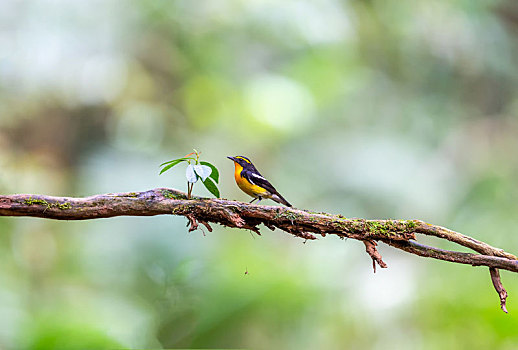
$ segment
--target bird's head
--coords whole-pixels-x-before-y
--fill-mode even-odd
[[[232,157],[228,156],[227,158],[242,166],[243,168],[252,165],[251,161],[246,157],[242,156],[238,156]]]

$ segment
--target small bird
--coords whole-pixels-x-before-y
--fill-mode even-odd
[[[292,205],[285,199],[278,192],[259,172],[248,158],[243,156],[236,156],[234,157],[226,157],[235,162],[235,172],[234,174],[237,185],[242,191],[255,198],[249,203],[252,203],[256,200],[269,199],[292,208]]]

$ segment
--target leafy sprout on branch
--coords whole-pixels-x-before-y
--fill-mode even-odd
[[[191,197],[194,184],[200,179],[208,191],[216,197],[220,198],[220,193],[217,185],[219,181],[219,172],[214,165],[206,161],[200,161],[200,155],[201,153],[194,149],[194,152],[190,153],[183,157],[165,162],[159,166],[163,167],[160,172],[160,175],[169,170],[173,167],[183,162],[187,162],[188,164],[186,169],[187,189],[187,198],[190,199]]]

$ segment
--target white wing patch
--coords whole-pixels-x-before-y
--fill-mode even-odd
[[[263,177],[254,173],[250,173],[250,182],[255,185],[257,185],[257,184],[253,182],[253,178],[261,179],[267,181],[264,177]]]

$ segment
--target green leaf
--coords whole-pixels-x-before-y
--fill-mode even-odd
[[[195,160],[195,158],[187,157],[183,157],[185,158],[180,158],[168,161],[161,164],[160,165],[159,167],[161,167],[165,165],[173,162],[177,162],[177,161],[179,162],[189,160]]]
[[[158,166],[161,167],[167,164],[174,162],[179,161],[179,159],[173,159],[175,160],[171,160],[163,163]]]
[[[167,165],[161,170],[159,175],[160,175],[174,166],[178,164],[183,161],[185,160],[181,159],[178,159],[174,161],[173,161]]]
[[[218,188],[217,186],[209,176],[203,183],[207,190],[217,198],[221,197],[220,196],[220,193]]]
[[[219,172],[217,168],[213,165],[210,163],[205,161],[201,161],[200,164],[208,166],[212,169],[212,174],[211,172],[210,176],[216,183],[219,183]]]

